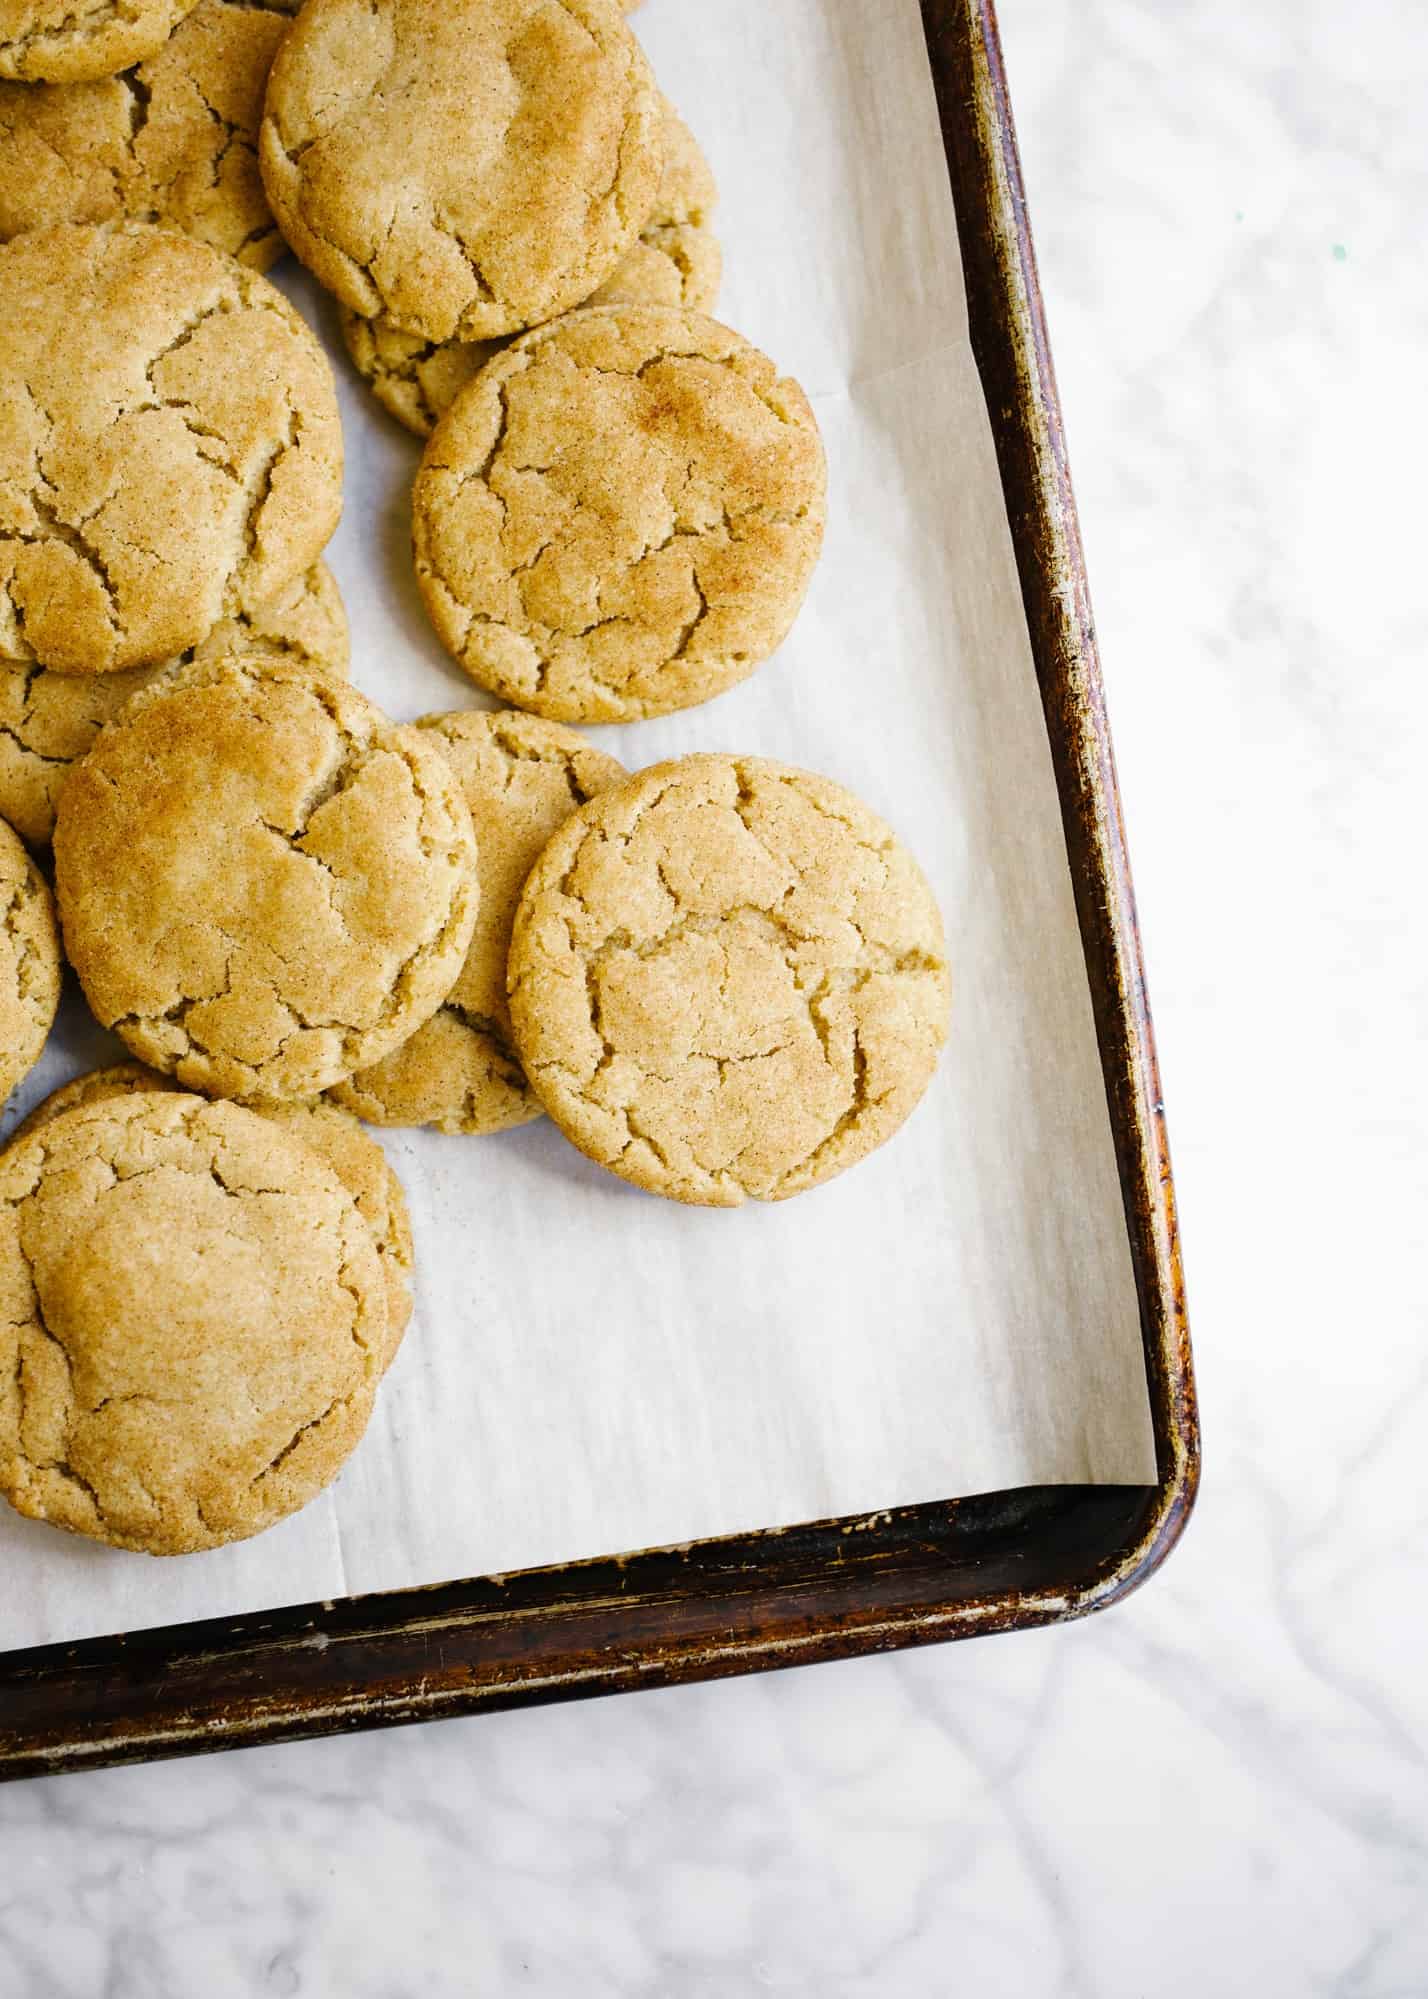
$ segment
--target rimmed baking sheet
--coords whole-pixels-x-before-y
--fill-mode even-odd
[[[882,810],[921,858],[943,903],[956,982],[954,1034],[929,1097],[893,1145],[827,1188],[773,1208],[694,1211],[640,1196],[581,1160],[546,1122],[483,1142],[410,1132],[385,1135],[413,1208],[419,1271],[417,1314],[364,1446],[331,1494],[260,1540],[176,1563],[112,1553],[0,1513],[0,1644],[9,1648],[484,1573],[1035,1482],[1154,1483],[1155,1463],[1137,1307],[1061,822],[987,417],[969,346],[954,217],[917,0],[651,0],[636,19],[661,81],[703,142],[721,186],[726,273],[718,314],[762,345],[810,391],[830,454],[830,525],[823,563],[793,637],[750,683],[699,711],[595,736],[631,767],[696,748],[748,750],[828,772]],[[329,343],[341,388],[348,457],[346,520],[329,554],[353,621],[353,679],[399,717],[482,702],[430,635],[410,580],[406,498],[419,451],[349,375],[329,303],[291,262],[275,274]],[[76,1006],[6,1122],[72,1073],[116,1052]]]

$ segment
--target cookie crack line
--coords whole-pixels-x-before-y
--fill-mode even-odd
[[[117,587],[102,557],[82,533],[82,526],[66,521],[58,511],[52,499],[43,495],[37,487],[28,495],[31,508],[47,531],[44,537],[33,537],[18,533],[6,533],[0,540],[15,540],[32,545],[42,545],[46,541],[55,541],[67,546],[89,569],[100,585],[105,607],[105,615],[112,633],[117,637],[122,630],[117,611]]]
[[[250,1482],[250,1488],[257,1488],[276,1471],[292,1456],[308,1433],[324,1424],[338,1408],[346,1408],[352,1399],[351,1395],[334,1397],[318,1415],[301,1425],[269,1462],[256,1473]]]
[[[54,1473],[84,1493],[93,1505],[98,1521],[108,1524],[108,1511],[95,1487],[74,1468],[68,1457],[74,1437],[76,1402],[73,1359],[67,1347],[47,1321],[33,1262],[17,1230],[14,1243],[29,1282],[32,1304],[29,1319],[15,1329],[17,1341],[15,1379],[17,1401],[16,1456],[32,1473]],[[26,1380],[27,1364],[23,1342],[25,1332],[35,1333],[55,1349],[63,1365],[67,1387],[60,1456],[48,1459],[31,1458],[25,1440],[30,1391]]]
[[[301,417],[288,400],[287,405],[287,423],[284,436],[271,445],[257,462],[253,473],[244,485],[247,504],[242,523],[242,530],[246,551],[251,557],[259,554],[259,523],[271,494],[278,467],[289,452],[296,447],[301,433]]]
[[[498,1056],[507,1062],[516,1073],[524,1080],[519,1057],[506,1027],[493,1016],[472,1009],[449,997],[438,1010],[449,1013],[461,1021],[464,1026],[492,1043]]]
[[[154,372],[165,360],[191,343],[205,324],[215,318],[236,310],[249,309],[249,301],[244,298],[240,286],[237,304],[225,295],[199,309],[184,320],[175,335],[145,363],[145,378],[155,399],[161,399],[161,392],[154,380]]]
[[[72,757],[50,755],[35,748],[14,725],[0,721],[0,734],[12,740],[25,757],[52,767],[67,767],[74,761]]]
[[[153,89],[142,79],[138,66],[120,74],[116,79],[128,97],[129,140],[131,151],[135,142],[145,127],[151,114]]]

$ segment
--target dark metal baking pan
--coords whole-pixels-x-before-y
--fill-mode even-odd
[[[0,1659],[0,1775],[16,1776],[390,1724],[726,1675],[1064,1621],[1111,1604],[1150,1576],[1178,1539],[1197,1490],[1199,1442],[1169,1159],[1133,898],[1076,514],[992,0],[923,0],[922,10],[959,227],[973,346],[990,413],[1063,815],[1139,1303],[1157,1458],[1155,1485],[1028,1488],[565,1566],[13,1652]]]

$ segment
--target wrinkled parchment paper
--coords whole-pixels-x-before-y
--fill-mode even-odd
[[[888,817],[927,867],[946,916],[956,986],[953,1036],[927,1100],[890,1146],[825,1188],[774,1207],[697,1211],[642,1195],[582,1160],[546,1121],[494,1139],[386,1134],[414,1214],[419,1276],[417,1314],[364,1444],[333,1491],[258,1541],[171,1562],[100,1549],[0,1510],[0,1649],[535,1565],[1031,1482],[1153,1480],[1147,1393],[1124,1229],[1054,788],[986,415],[966,336],[960,262],[916,0],[650,0],[635,19],[663,84],[705,145],[721,187],[726,276],[718,311],[806,385],[831,459],[830,526],[823,560],[795,633],[753,680],[704,708],[596,736],[630,767],[700,748],[757,752],[829,773]],[[340,384],[347,444],[346,519],[329,553],[352,619],[354,680],[397,717],[486,702],[445,658],[426,623],[409,572],[407,495],[419,448],[380,412],[345,366],[331,305],[291,260],[274,274],[328,341]],[[11,1107],[8,1123],[75,1071],[121,1053],[72,1002],[64,1029]]]

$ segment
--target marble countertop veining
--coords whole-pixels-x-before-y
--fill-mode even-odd
[[[1428,1991],[1427,1351],[1420,1258],[1428,1164],[1428,949],[1423,930],[1421,774],[1428,762],[1421,470],[1428,444],[1426,19],[1420,0],[1002,0],[1002,22],[1091,566],[1172,1120],[1206,1436],[1205,1491],[1185,1545],[1141,1597],[1086,1626],[708,1687],[0,1790],[0,1994],[5,1999],[303,1999],[525,1993],[561,1999],[976,1994],[978,1999],[1202,1999],[1202,1994],[1419,1999]]]

